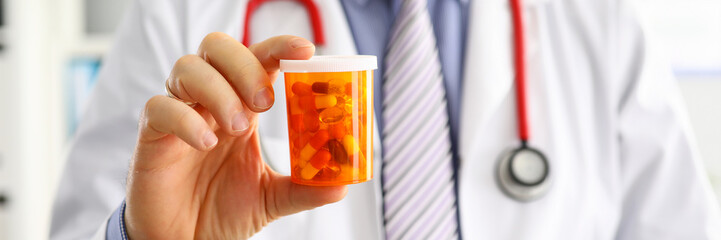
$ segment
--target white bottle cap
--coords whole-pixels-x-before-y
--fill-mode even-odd
[[[339,72],[362,71],[377,69],[377,57],[370,55],[351,55],[347,56],[315,56],[308,60],[280,60],[280,72],[294,72],[298,73],[315,72]]]

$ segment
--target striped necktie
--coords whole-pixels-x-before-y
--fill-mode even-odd
[[[448,114],[438,51],[426,0],[402,0],[401,6],[391,31],[391,38],[387,48],[383,86],[383,117],[385,126],[382,134],[384,151],[382,179],[384,198],[384,218],[387,239],[458,239],[457,205],[454,184]]]

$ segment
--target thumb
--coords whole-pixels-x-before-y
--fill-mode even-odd
[[[289,176],[283,176],[277,175],[270,183],[267,193],[266,207],[271,219],[276,219],[280,217],[296,213],[339,201],[343,199],[347,193],[347,186],[309,186],[292,183]]]

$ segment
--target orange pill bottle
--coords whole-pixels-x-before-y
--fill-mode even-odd
[[[284,72],[287,107],[290,148],[291,179],[294,183],[319,186],[345,185],[369,181],[373,176],[373,70],[377,68],[376,56],[316,56],[308,60],[280,60],[280,70]]]

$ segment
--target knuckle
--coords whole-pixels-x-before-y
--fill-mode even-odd
[[[181,57],[177,60],[176,61],[174,67],[176,71],[181,71],[197,63],[198,59],[197,55],[189,54]]]
[[[157,95],[152,97],[146,102],[145,107],[144,114],[148,117],[152,117],[152,115],[153,111],[157,111],[157,110],[159,106],[164,100],[165,96]]]
[[[153,112],[158,110],[159,106],[161,105],[164,100],[165,97],[160,95],[156,95],[149,99],[146,103],[143,111],[141,115],[141,119],[140,123],[147,126],[151,125],[155,118],[153,115]]]
[[[152,97],[146,102],[145,109],[145,113],[147,114],[156,109],[163,99],[161,99],[166,97],[159,95],[157,95]]]
[[[181,128],[186,127],[188,128],[194,126],[194,116],[198,114],[197,112],[189,108],[183,108],[180,113],[176,116],[175,122],[179,124],[176,126]],[[173,134],[177,134],[177,132],[181,129],[174,129],[172,130]]]
[[[214,42],[227,40],[230,36],[222,32],[214,32],[207,34],[204,38],[203,43],[210,43]]]
[[[243,63],[239,66],[239,70],[235,78],[242,86],[239,86],[244,89],[247,88],[254,88],[256,84],[264,80],[265,71],[260,63],[256,61],[248,61]]]

